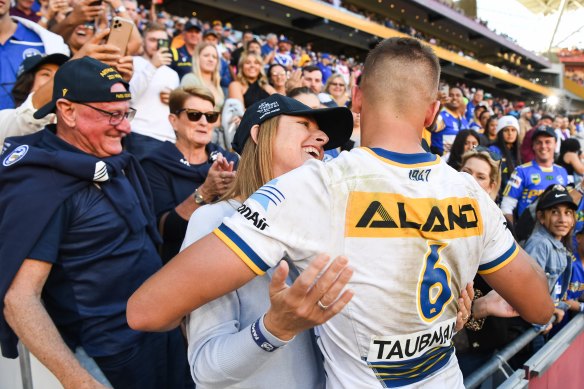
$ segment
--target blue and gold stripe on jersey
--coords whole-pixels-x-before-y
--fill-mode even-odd
[[[361,147],[361,149],[367,152],[376,158],[388,164],[401,167],[412,168],[425,167],[440,164],[440,157],[434,154],[430,153],[405,154],[394,152],[379,148],[373,148]]]
[[[270,267],[254,252],[252,248],[239,237],[235,232],[225,225],[222,224],[212,232],[222,241],[257,275],[263,275]]]
[[[389,388],[404,386],[413,384],[423,380],[446,365],[454,351],[454,347],[451,345],[448,347],[436,347],[431,349],[423,355],[417,358],[406,361],[394,362],[389,362],[385,361],[379,362],[367,362],[368,367],[372,369],[374,373],[384,387]]]
[[[478,274],[489,274],[494,272],[502,268],[512,261],[516,257],[519,252],[519,247],[514,242],[512,245],[506,252],[496,259],[488,263],[480,265],[478,269]]]

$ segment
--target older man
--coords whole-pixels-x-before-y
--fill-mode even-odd
[[[57,123],[36,134],[7,140],[0,167],[0,212],[3,216],[0,222],[0,258],[2,271],[0,277],[0,304],[3,309],[0,319],[0,336],[4,356],[15,357],[16,334],[35,356],[46,365],[66,388],[100,387],[79,363],[71,351],[81,347],[95,360],[111,384],[117,388],[155,388],[184,386],[186,360],[179,333],[147,334],[129,329],[125,318],[126,302],[132,292],[162,265],[154,245],[159,241],[145,177],[133,156],[122,151],[121,141],[130,131],[130,121],[136,112],[129,107],[130,94],[128,85],[114,68],[88,57],[65,63],[55,75],[52,101],[36,112],[37,119],[56,111]]]
[[[312,318],[330,318],[348,303],[349,307],[321,326],[319,344],[323,352],[327,374],[327,388],[368,388],[412,385],[416,386],[462,388],[463,384],[451,341],[455,321],[458,292],[478,272],[527,320],[546,324],[554,310],[542,269],[518,246],[505,226],[505,218],[495,204],[470,176],[454,171],[433,154],[424,152],[420,145],[421,130],[433,121],[439,106],[436,100],[440,70],[438,59],[430,49],[413,38],[392,38],[381,42],[367,57],[360,85],[353,92],[353,110],[361,114],[362,146],[326,163],[313,160],[261,188],[245,202],[245,209],[268,224],[262,231],[240,213],[225,219],[220,227],[183,251],[136,292],[128,302],[128,319],[133,328],[150,329],[165,328],[196,307],[238,287],[277,264],[280,258],[287,256],[302,270],[312,269],[319,252],[348,256],[354,271],[348,290],[337,300],[333,281],[346,270],[347,260],[342,257],[335,260],[312,288],[308,281],[300,292],[294,288],[271,291],[273,300],[297,301],[298,311],[310,313]],[[266,330],[281,340],[291,339],[296,332],[292,323],[277,320],[269,310],[263,320]],[[262,106],[257,115],[265,115],[281,108],[277,106]]]

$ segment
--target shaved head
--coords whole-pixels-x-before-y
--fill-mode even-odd
[[[438,59],[432,50],[415,39],[409,38],[390,38],[381,42],[368,54],[365,64],[360,85],[365,99],[372,105],[381,104],[393,107],[396,111],[406,113],[436,100],[440,73],[440,67]]]

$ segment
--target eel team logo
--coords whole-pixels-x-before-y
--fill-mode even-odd
[[[23,158],[27,153],[29,148],[28,145],[21,145],[14,150],[3,160],[2,164],[7,167],[17,162]]]
[[[530,178],[532,183],[535,185],[538,185],[541,181],[541,176],[539,174],[535,173],[536,174],[531,174]]]

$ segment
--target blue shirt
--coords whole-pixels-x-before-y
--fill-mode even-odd
[[[549,186],[553,184],[558,184],[565,185],[568,183],[567,172],[563,167],[555,164],[550,168],[542,168],[534,161],[518,166],[512,174],[503,193],[504,196],[508,196],[518,200],[517,207],[519,217],[527,207],[536,200],[543,191]]]
[[[0,44],[0,109],[15,108],[11,93],[14,84],[16,80],[19,67],[24,59],[31,56],[46,53],[40,36],[17,21],[17,28],[13,36],[8,39],[5,44]]]
[[[584,291],[584,268],[580,257],[576,249],[573,254],[575,259],[572,263],[572,272],[570,282],[567,293],[567,300],[578,300]]]
[[[466,109],[465,116],[468,122],[470,122],[473,120],[474,116],[474,111],[476,107],[475,106],[472,101],[469,101],[467,104]]]
[[[437,119],[435,132],[432,132],[431,139],[431,146],[442,154],[444,151],[444,145],[448,144],[452,145],[454,139],[460,130],[470,128],[465,117],[459,117],[454,113],[444,108],[440,113]]]

